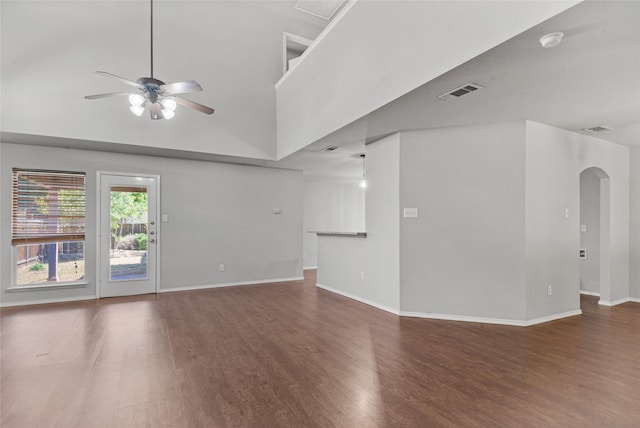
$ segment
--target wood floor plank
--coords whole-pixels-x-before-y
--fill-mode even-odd
[[[0,425],[4,428],[59,427],[528,427],[640,427],[640,304],[627,303],[613,307],[598,306],[596,297],[581,296],[583,315],[525,328],[399,317],[315,287],[314,271],[307,271],[305,281],[299,281],[26,307],[3,309],[0,316]]]

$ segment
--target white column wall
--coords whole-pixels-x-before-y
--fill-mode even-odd
[[[524,204],[524,159],[525,133],[524,122],[505,123],[405,132],[401,133],[400,192],[400,208],[419,208],[419,218],[400,218],[401,307],[403,312],[440,318],[453,317],[471,318],[502,322],[521,321],[525,319]]]
[[[398,313],[400,304],[399,285],[400,272],[399,257],[399,152],[399,135],[395,134],[384,138],[366,147],[367,163],[366,216],[366,238],[319,237],[317,282],[320,286],[391,312]]]

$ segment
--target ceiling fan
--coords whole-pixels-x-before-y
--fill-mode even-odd
[[[209,115],[214,113],[214,109],[176,95],[202,91],[202,87],[194,80],[170,83],[166,84],[162,81],[154,78],[153,67],[153,0],[150,0],[151,23],[150,40],[151,77],[140,77],[135,82],[105,71],[97,71],[95,73],[113,78],[127,85],[135,87],[139,91],[129,92],[118,92],[84,96],[85,100],[127,95],[130,103],[130,109],[136,116],[141,116],[147,107],[153,120],[174,118],[177,104],[188,107]]]

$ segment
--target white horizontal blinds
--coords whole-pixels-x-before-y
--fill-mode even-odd
[[[12,224],[12,245],[35,243],[74,241],[80,241],[85,239],[86,197],[85,173],[36,170],[25,170],[13,168]]]

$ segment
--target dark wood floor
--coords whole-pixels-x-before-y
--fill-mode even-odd
[[[401,318],[316,288],[313,273],[304,281],[63,304],[2,309],[1,320],[1,427],[488,427],[640,427],[640,304],[628,303],[611,308],[598,306],[596,298],[582,297],[584,315],[526,328],[406,318]]]

